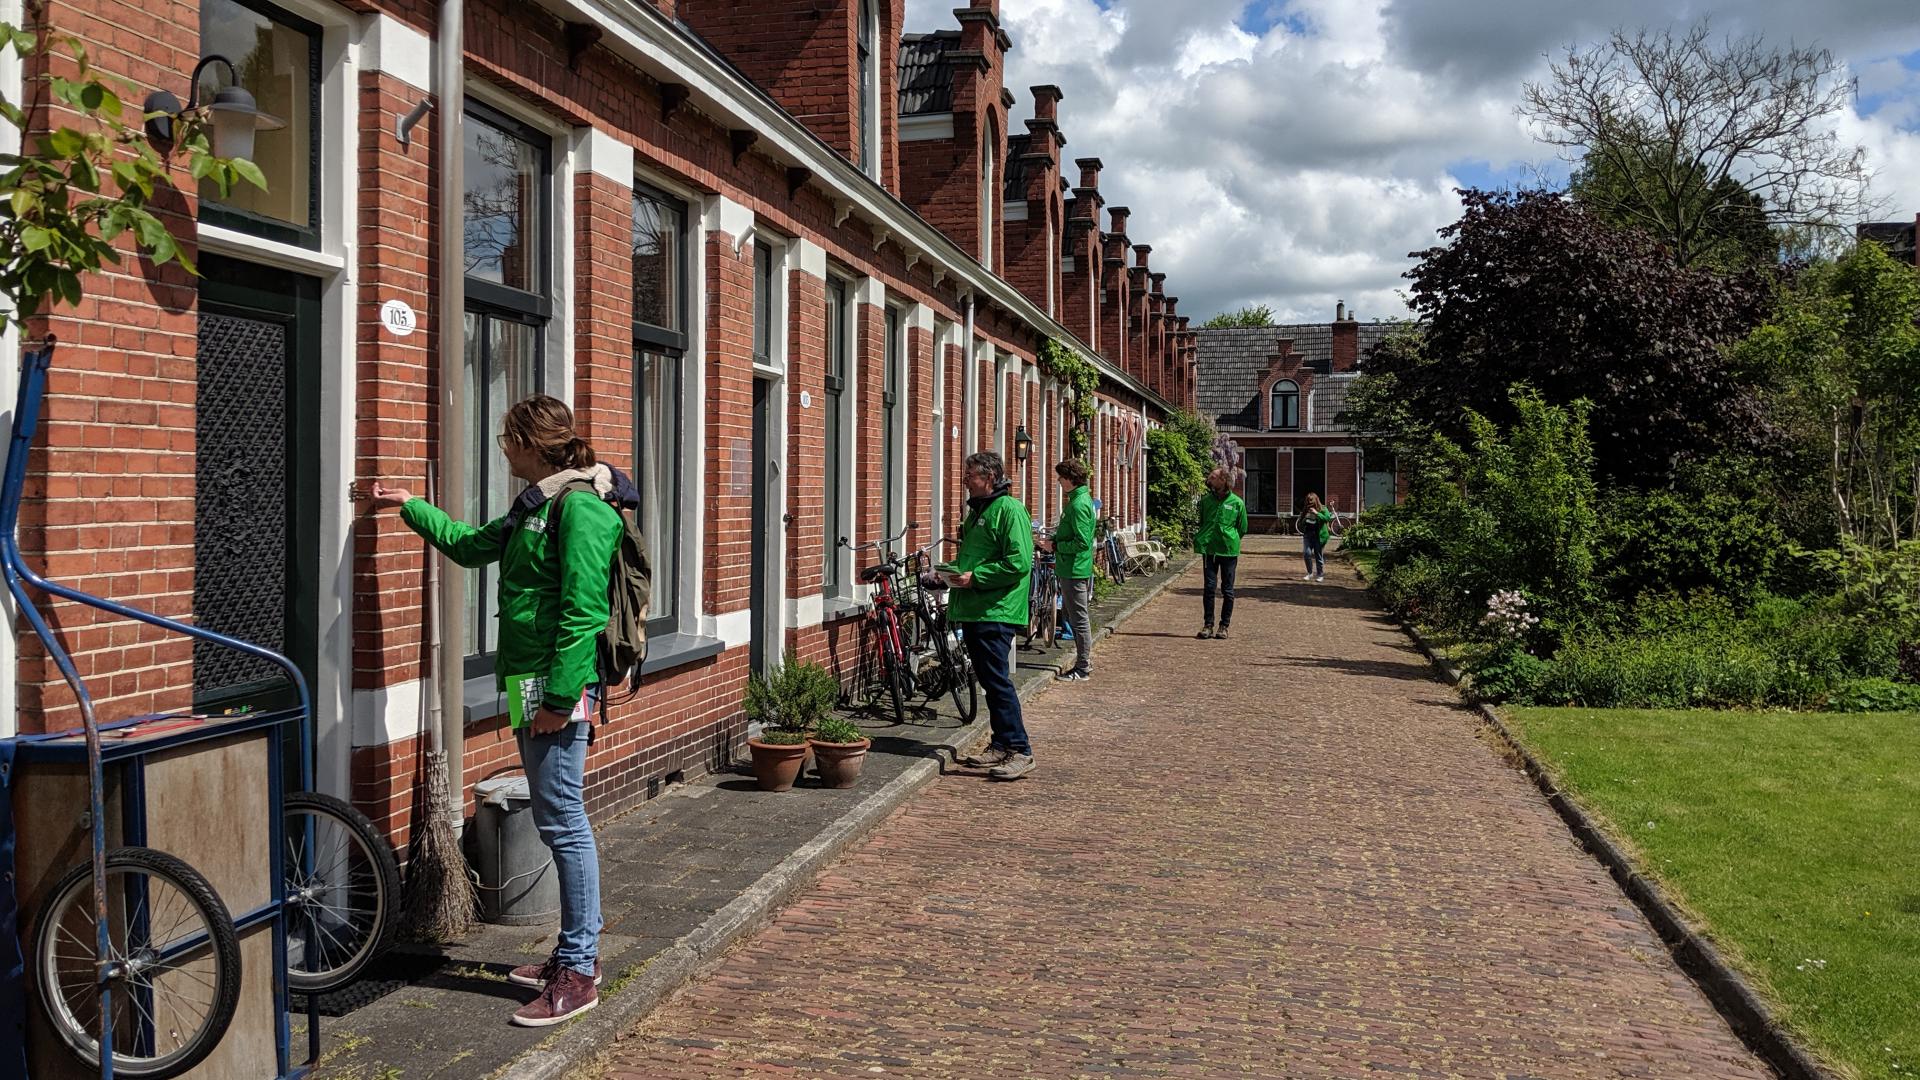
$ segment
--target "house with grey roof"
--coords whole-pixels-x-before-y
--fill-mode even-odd
[[[1197,330],[1196,406],[1245,452],[1245,477],[1241,489],[1255,531],[1279,530],[1302,509],[1307,492],[1318,493],[1326,504],[1345,514],[1398,500],[1400,479],[1391,456],[1378,449],[1368,450],[1344,419],[1346,396],[1366,357],[1397,328],[1395,323],[1358,321],[1341,303],[1331,323]]]

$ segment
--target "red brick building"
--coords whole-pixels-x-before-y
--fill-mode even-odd
[[[1397,500],[1399,482],[1393,461],[1383,451],[1366,449],[1342,416],[1347,392],[1365,356],[1393,330],[1392,323],[1362,323],[1347,313],[1343,302],[1331,323],[1197,330],[1197,408],[1244,450],[1246,478],[1240,491],[1247,502],[1251,527],[1257,531],[1278,531],[1303,508],[1305,495],[1311,491],[1343,515]]]
[[[349,482],[380,479],[425,493],[446,420],[463,419],[468,518],[499,514],[513,494],[492,437],[507,405],[536,390],[571,401],[587,438],[642,486],[657,583],[647,689],[602,729],[589,764],[590,807],[603,815],[731,758],[746,733],[740,704],[748,672],[792,653],[849,669],[856,655],[863,588],[840,536],[866,540],[912,525],[908,543],[922,546],[958,525],[961,459],[980,447],[1009,452],[1023,427],[1034,449],[1015,486],[1040,520],[1058,510],[1047,464],[1067,454],[1073,416],[1061,384],[1036,360],[1050,338],[1096,363],[1102,375],[1089,451],[1103,505],[1131,528],[1144,521],[1143,431],[1192,395],[1193,339],[1118,210],[1103,209],[1096,158],[1065,165],[1060,92],[1035,87],[1031,120],[1012,139],[998,0],[971,0],[948,33],[902,39],[902,0],[175,0],[63,0],[44,9],[57,32],[81,37],[98,67],[183,97],[197,60],[219,52],[282,128],[260,133],[256,155],[270,188],[220,200],[185,181],[176,225],[204,276],[133,260],[89,282],[85,304],[27,329],[61,339],[23,527],[23,548],[57,580],[288,651],[310,674],[320,787],[348,795],[404,843],[424,734],[424,546],[396,520],[349,501]],[[61,605],[54,614],[109,718],[219,704],[269,690],[270,671],[134,626]],[[468,783],[514,757],[491,673],[493,580],[476,570],[444,636],[467,679],[451,732]],[[32,643],[6,636],[0,716],[30,732],[76,723],[70,696]],[[436,219],[451,172],[435,146],[458,135],[461,266],[443,265]],[[441,385],[444,334],[456,334],[463,379]],[[208,92],[228,79],[217,63],[202,78]],[[458,322],[435,313],[458,295]]]

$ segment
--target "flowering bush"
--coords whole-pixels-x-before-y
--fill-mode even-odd
[[[1491,637],[1498,642],[1524,641],[1539,625],[1540,619],[1529,611],[1526,597],[1517,590],[1501,590],[1489,597],[1488,608],[1479,623],[1489,631]]]

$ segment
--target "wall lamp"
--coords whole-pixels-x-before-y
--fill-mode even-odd
[[[199,60],[190,77],[190,97],[185,106],[170,91],[158,90],[146,97],[143,108],[148,117],[144,128],[148,135],[158,141],[171,143],[174,138],[174,120],[184,114],[205,108],[210,116],[212,128],[212,151],[216,157],[252,159],[256,132],[283,129],[286,121],[260,111],[253,95],[239,84],[237,69],[229,59],[219,54],[211,54]],[[201,73],[215,61],[227,67],[233,84],[216,90],[211,101],[203,106],[199,99]]]
[[[1029,460],[1032,450],[1033,440],[1023,423],[1018,427],[1013,439],[1014,455],[1016,460],[1023,463]]]

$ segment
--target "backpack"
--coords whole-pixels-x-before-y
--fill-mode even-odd
[[[638,499],[623,495],[618,486],[603,500],[616,511],[624,527],[616,546],[609,577],[609,622],[598,638],[596,667],[599,683],[604,689],[626,685],[629,691],[620,701],[630,700],[638,691],[647,650],[646,627],[651,595],[651,571],[646,541],[638,523]],[[559,517],[565,498],[574,491],[584,491],[599,497],[590,481],[578,480],[569,483],[556,494],[549,514],[557,557],[563,532],[559,527]],[[601,694],[601,710],[604,718],[607,697]]]

